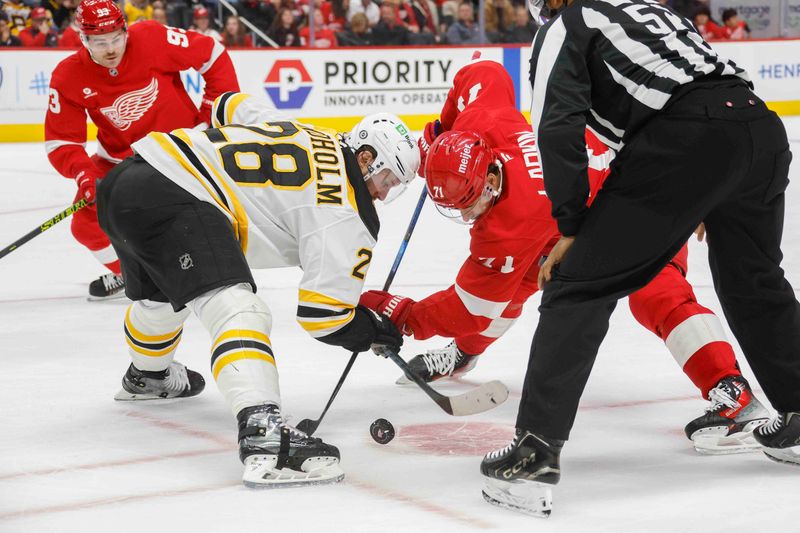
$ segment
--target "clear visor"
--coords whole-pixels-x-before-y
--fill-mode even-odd
[[[478,198],[473,204],[466,208],[462,209],[446,207],[435,204],[438,211],[445,217],[454,222],[464,225],[471,225],[492,206],[497,194],[493,188],[487,184]]]
[[[101,55],[109,52],[118,51],[124,48],[126,42],[127,34],[124,30],[119,30],[110,34],[102,35],[85,35],[87,49],[88,48],[94,54]]]
[[[406,189],[406,185],[396,176],[392,170],[388,168],[384,168],[376,173],[367,176],[364,180],[368,180],[372,183],[372,187],[378,198],[384,203],[389,203],[402,194]]]

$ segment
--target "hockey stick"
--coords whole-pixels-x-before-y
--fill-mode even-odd
[[[19,247],[45,231],[59,222],[70,216],[88,204],[85,198],[81,200],[62,211],[44,222],[39,226],[22,237],[7,247],[0,251],[0,258],[4,257]]]
[[[383,291],[387,291],[391,285],[409,242],[427,195],[427,190],[424,186],[415,209],[393,263],[383,287]],[[310,436],[314,433],[323,419],[342,386],[360,352],[353,352],[321,415],[316,420],[304,419],[299,422],[296,427]]]
[[[392,360],[409,377],[442,409],[447,413],[454,416],[466,416],[487,411],[505,402],[509,395],[509,390],[501,381],[495,380],[485,383],[467,392],[452,396],[448,396],[441,394],[436,391],[409,367],[407,363],[395,352],[385,348],[383,355]]]

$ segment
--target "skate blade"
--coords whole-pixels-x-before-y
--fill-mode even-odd
[[[704,455],[722,455],[753,452],[761,450],[762,446],[756,441],[753,435],[753,430],[767,420],[764,419],[756,419],[749,422],[738,432],[728,435],[729,428],[725,426],[709,427],[697,431],[692,435],[691,439],[697,452]]]
[[[762,448],[763,451],[768,458],[776,462],[787,464],[794,466],[800,467],[800,445],[788,448]]]
[[[86,297],[86,301],[93,302],[113,301],[122,299],[126,297],[125,293],[124,291],[117,293],[111,295],[102,297],[90,295]]]
[[[122,388],[113,398],[117,401],[137,401],[160,400],[168,400],[177,399],[177,396],[169,397],[163,397],[154,393],[131,393]]]
[[[245,468],[242,479],[245,486],[256,489],[288,488],[301,486],[333,484],[342,481],[345,474],[339,465],[338,459],[330,457],[309,458],[303,463],[301,471],[285,468],[279,469],[275,468],[278,459],[277,455],[253,455],[245,459]]]
[[[524,480],[505,481],[484,476],[484,487],[482,493],[485,500],[490,504],[514,511],[541,518],[549,518],[552,508],[552,486],[544,483]]]

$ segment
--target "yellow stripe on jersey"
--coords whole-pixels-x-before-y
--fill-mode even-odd
[[[212,371],[214,379],[216,380],[219,374],[224,367],[233,362],[245,359],[260,360],[264,361],[275,366],[276,364],[274,358],[271,356],[260,352],[248,350],[243,350],[230,353],[217,359],[214,364]]]
[[[182,330],[182,325],[172,332],[162,335],[146,335],[137,330],[133,325],[130,319],[130,315],[133,304],[131,304],[126,311],[125,321],[125,325],[130,333],[139,341],[150,343],[157,343],[169,341],[173,338]]]
[[[326,335],[337,330],[351,321],[356,310],[351,310],[345,317],[332,320],[320,321],[312,321],[307,318],[297,318],[298,323],[308,332],[320,332],[324,330]]]
[[[299,301],[302,302],[322,304],[338,308],[351,309],[355,306],[340,301],[336,299],[320,293],[303,289],[299,289]]]
[[[245,210],[234,191],[230,188],[222,177],[203,155],[203,160],[208,168],[213,172],[218,184],[224,188],[233,206],[234,211],[233,215],[234,221],[234,227],[235,233],[240,243],[243,253],[247,253],[249,232],[249,226],[248,217]]]
[[[148,136],[156,141],[161,148],[173,159],[179,163],[183,168],[196,178],[199,183],[204,187],[211,197],[223,211],[230,215],[231,218],[236,219],[235,215],[228,209],[226,205],[208,185],[203,177],[199,174],[197,169],[186,160],[178,149],[172,144],[167,135],[163,133],[153,132]]]
[[[237,107],[245,100],[251,96],[245,93],[239,93],[227,100],[226,105],[225,113],[226,119],[226,124],[231,124],[233,121],[233,116]]]

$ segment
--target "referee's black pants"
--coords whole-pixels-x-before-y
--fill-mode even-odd
[[[611,173],[591,207],[570,250],[543,291],[539,322],[532,342],[529,363],[516,425],[550,438],[567,439],[575,417],[578,404],[617,300],[646,285],[682,247],[700,222],[705,222],[714,284],[727,319],[769,401],[780,411],[800,411],[800,307],[780,265],[785,191],[791,157],[785,130],[779,119],[747,87],[718,83],[692,85],[632,137],[611,166]]]

